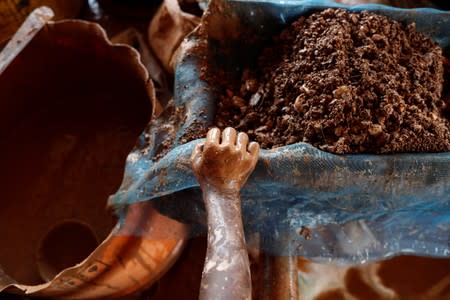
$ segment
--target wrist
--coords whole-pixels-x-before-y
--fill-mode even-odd
[[[229,198],[239,198],[240,190],[238,187],[227,185],[229,186],[219,186],[221,187],[207,183],[203,185],[202,184],[201,188],[205,196],[212,196],[215,198],[219,197],[222,198],[224,197]]]

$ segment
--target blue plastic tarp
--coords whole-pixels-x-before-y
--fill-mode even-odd
[[[301,255],[317,261],[336,261],[361,263],[403,253],[444,257],[450,256],[450,153],[378,155],[336,155],[324,152],[303,142],[271,150],[262,150],[257,166],[241,193],[245,230],[250,241],[257,240],[262,250],[274,255]],[[206,127],[212,124],[218,87],[212,86],[201,79],[201,62],[206,54],[206,48],[198,47],[206,40],[197,34],[198,29],[184,41],[176,68],[174,105],[183,113],[183,119],[172,127],[167,125],[167,116],[160,117],[142,134],[139,145],[128,155],[123,183],[117,193],[108,201],[120,212],[130,204],[140,201],[154,201],[156,207],[167,214],[191,222],[204,223],[204,213],[199,188],[188,159],[199,139],[182,145],[184,133],[193,125]],[[256,55],[259,45],[246,44],[238,33],[250,32],[263,41],[300,16],[331,7],[346,7],[327,1],[213,1],[201,24],[209,34],[208,45],[210,51],[222,43],[243,46],[237,51],[246,56]],[[400,9],[379,5],[362,5],[348,8],[353,11],[369,10],[408,23],[415,22],[417,30],[429,36],[446,50],[450,44],[450,13],[431,9]],[[170,152],[157,161],[151,160],[159,150],[161,142],[171,134],[174,136]],[[302,227],[312,232],[308,238],[299,233]],[[201,225],[195,234],[203,234]]]

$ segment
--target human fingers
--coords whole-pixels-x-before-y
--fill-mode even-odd
[[[237,144],[237,149],[242,152],[248,151],[247,150],[247,146],[249,139],[247,134],[243,132],[240,132],[237,137],[237,141],[236,146]]]
[[[248,150],[252,156],[254,156],[258,157],[259,155],[259,151],[260,147],[258,143],[254,142],[251,142],[248,147]]]
[[[213,128],[208,131],[206,139],[206,143],[217,144],[219,144],[220,140],[220,136],[221,132],[220,131],[218,128]]]
[[[191,155],[190,160],[191,164],[195,167],[199,162],[201,159],[202,154],[203,150],[204,142],[200,142],[202,143],[197,144],[194,149]]]
[[[222,140],[221,144],[224,145],[234,145],[236,141],[236,131],[234,128],[228,127],[224,129],[222,133]]]

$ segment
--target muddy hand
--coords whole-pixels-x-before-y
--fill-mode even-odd
[[[221,133],[219,129],[214,128],[209,131],[205,142],[197,145],[191,157],[191,162],[196,176],[202,189],[212,189],[222,191],[239,191],[245,183],[255,166],[259,155],[259,145],[254,142],[248,143],[248,136],[244,133],[237,134],[234,129],[228,127]]]
[[[237,134],[233,128],[226,128],[221,135],[220,129],[212,129],[208,132],[206,141],[195,148],[191,158],[192,165],[203,192],[203,197],[207,214],[208,232],[208,240],[206,257],[202,276],[200,292],[200,299],[220,299],[224,300],[251,299],[251,279],[248,256],[243,227],[239,193],[255,166],[259,153],[259,146],[256,142],[248,144],[248,138],[246,134],[242,133]]]

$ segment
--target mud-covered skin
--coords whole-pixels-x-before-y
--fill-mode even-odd
[[[202,276],[200,292],[200,299],[251,299],[251,280],[248,256],[246,246],[241,213],[241,204],[239,193],[255,166],[259,155],[259,145],[253,142],[248,145],[248,136],[244,133],[237,134],[233,128],[226,128],[221,135],[220,129],[215,128],[209,131],[205,142],[196,147],[190,159],[195,173],[203,192],[203,197],[207,211],[208,233],[208,241],[206,258]]]

